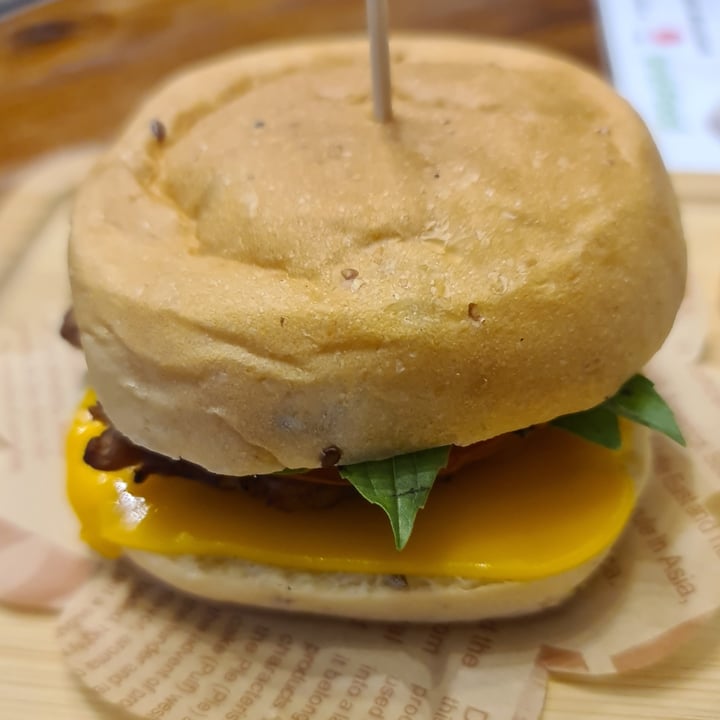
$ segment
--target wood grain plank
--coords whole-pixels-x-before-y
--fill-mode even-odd
[[[717,720],[720,716],[720,615],[677,653],[657,666],[623,676],[580,681],[555,678],[551,681],[543,720]],[[0,608],[0,718],[10,720],[26,717],[60,720],[127,720],[128,716],[120,710],[109,708],[82,687],[65,669],[54,636],[55,618],[51,615],[36,613],[20,613]],[[717,250],[717,239],[720,234],[720,204],[692,199],[682,204],[690,251],[691,268],[710,307],[714,309],[708,352],[713,359],[720,360],[720,314],[716,298],[720,287],[720,254]]]
[[[175,68],[201,58],[249,44],[323,33],[361,31],[364,27],[364,4],[359,0],[58,0],[21,11],[0,24],[0,173],[37,155],[62,146],[106,138],[115,132],[148,89]],[[511,37],[557,49],[595,66],[600,60],[589,0],[442,0],[392,0],[391,19],[393,30],[461,31]]]

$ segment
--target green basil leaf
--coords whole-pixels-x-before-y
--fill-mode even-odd
[[[617,415],[603,404],[585,411],[562,416],[552,420],[551,424],[573,433],[587,440],[614,450],[619,449],[621,445],[621,436]]]
[[[685,441],[670,408],[654,388],[653,382],[638,373],[625,383],[616,394],[599,405],[588,410],[556,418],[551,424],[576,434],[590,441],[611,449],[619,449],[621,441],[617,417],[621,416],[660,432],[666,435],[684,447]]]
[[[655,389],[651,380],[639,374],[634,376],[623,385],[616,395],[606,401],[603,405],[616,414],[660,432],[671,438],[680,445],[685,446],[685,440],[677,424],[672,411]]]
[[[396,548],[400,550],[405,546],[411,534],[417,513],[424,506],[430,491],[439,471],[447,465],[450,448],[445,446],[392,457],[384,460],[367,462],[338,467],[339,474],[351,483],[366,500],[381,507],[389,518],[394,536]]]

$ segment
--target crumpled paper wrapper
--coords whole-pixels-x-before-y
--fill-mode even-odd
[[[654,437],[654,476],[623,538],[594,578],[564,607],[527,619],[445,625],[373,624],[266,612],[209,603],[174,591],[150,579],[125,562],[95,564],[76,538],[76,524],[64,502],[63,431],[83,386],[83,358],[57,337],[58,323],[69,301],[64,268],[70,194],[94,158],[92,150],[56,158],[31,171],[0,209],[0,377],[4,398],[0,413],[0,602],[29,607],[62,608],[57,635],[71,669],[104,699],[141,718],[262,718],[268,720],[356,720],[360,718],[459,720],[536,720],[541,716],[548,672],[583,675],[623,672],[650,664],[667,655],[720,605],[720,524],[714,511],[720,507],[720,372],[700,364],[704,321],[699,300],[688,296],[671,337],[647,370],[673,407],[689,442],[689,453],[661,437]]]

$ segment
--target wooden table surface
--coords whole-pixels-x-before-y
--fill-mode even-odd
[[[364,0],[57,0],[32,7],[0,20],[0,172],[52,148],[110,136],[151,85],[174,68],[198,58],[246,44],[335,31],[364,30]],[[600,59],[589,0],[390,0],[392,28],[397,29],[459,30],[520,38],[559,49],[595,66]]]
[[[58,0],[37,5],[0,19],[0,186],[12,183],[12,171],[47,151],[110,137],[153,83],[174,68],[198,58],[244,44],[340,30],[361,30],[364,25],[363,0]],[[631,718],[701,720],[720,719],[720,622],[716,621],[696,640],[660,666],[624,677],[588,683],[551,682],[545,716],[549,720]],[[601,56],[590,0],[390,0],[392,25],[396,29],[456,30],[512,37],[555,48],[599,68]],[[103,706],[76,685],[63,666],[53,642],[53,617],[18,613],[0,608],[0,720],[52,718],[72,720],[119,719],[124,716]],[[681,198],[690,247],[691,266],[714,313],[708,356],[720,361],[720,335],[717,316],[720,257],[714,245],[720,233],[720,206],[710,194]],[[692,187],[717,186],[717,178],[696,179]]]

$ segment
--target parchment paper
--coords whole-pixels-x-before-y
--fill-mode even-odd
[[[0,210],[0,383],[0,576],[0,601],[56,608],[77,585],[59,620],[59,641],[74,672],[106,699],[143,718],[265,718],[269,720],[354,720],[362,718],[457,720],[536,720],[541,714],[548,671],[587,674],[622,672],[657,661],[673,649],[720,604],[720,524],[710,508],[720,506],[720,374],[698,363],[702,348],[702,313],[696,297],[687,298],[672,336],[647,371],[673,406],[691,447],[689,454],[661,437],[654,437],[654,477],[621,542],[590,583],[562,608],[528,619],[455,625],[372,624],[287,615],[212,604],[184,596],[150,580],[128,564],[103,562],[89,578],[91,561],[76,539],[76,524],[64,504],[62,433],[83,385],[83,358],[57,338],[58,323],[68,302],[64,259],[70,191],[92,160],[92,152],[56,159],[32,172]]]

